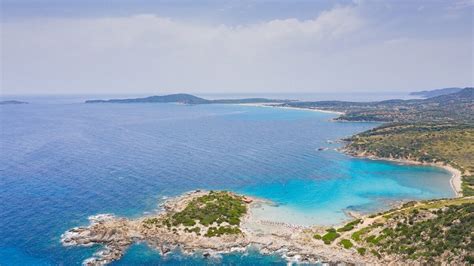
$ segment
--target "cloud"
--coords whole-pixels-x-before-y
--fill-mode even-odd
[[[220,92],[239,91],[253,92],[310,91],[324,90],[329,88],[339,90],[376,88],[381,86],[384,76],[375,78],[377,69],[382,69],[393,61],[394,65],[386,68],[403,72],[403,64],[414,61],[430,70],[427,66],[437,62],[428,57],[406,58],[405,63],[397,59],[404,54],[416,55],[419,49],[424,50],[423,45],[437,47],[433,53],[447,53],[458,59],[467,53],[463,43],[457,46],[450,43],[423,42],[408,40],[387,45],[386,40],[373,38],[373,23],[360,14],[356,6],[339,6],[321,13],[313,19],[303,20],[293,18],[272,20],[253,24],[233,26],[225,25],[199,24],[146,14],[124,17],[57,19],[41,19],[3,23],[2,60],[3,67],[2,87],[8,92],[90,93],[95,91],[108,93],[139,92],[158,93],[182,91]],[[465,70],[451,77],[465,78]],[[440,64],[453,64],[448,56]],[[407,84],[397,81],[392,87]],[[446,77],[442,75],[437,77],[437,81]],[[381,66],[374,67],[374,61]],[[447,44],[451,50],[445,50]]]

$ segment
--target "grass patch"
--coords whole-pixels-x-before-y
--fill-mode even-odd
[[[332,243],[334,240],[340,236],[341,235],[337,233],[335,229],[331,228],[332,229],[328,229],[326,234],[322,236],[322,239],[324,243],[328,245]]]
[[[341,228],[337,229],[337,232],[344,232],[349,231],[353,229],[354,229],[354,227],[360,223],[361,223],[362,220],[361,219],[357,219],[355,220],[350,222],[345,225]]]
[[[348,239],[342,239],[340,242],[340,243],[345,249],[349,249],[353,247],[353,246],[352,242]]]
[[[358,249],[357,247],[357,251],[360,255],[364,256],[366,253],[366,248],[360,247]]]
[[[364,227],[366,228],[363,228],[353,233],[351,236],[352,239],[357,242],[361,241],[361,236],[365,234],[370,231],[370,228],[368,227]]]

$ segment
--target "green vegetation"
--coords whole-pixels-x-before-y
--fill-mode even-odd
[[[367,228],[363,228],[353,233],[351,236],[352,239],[357,242],[361,241],[361,237],[362,235],[367,233],[371,228],[369,227],[365,227]]]
[[[462,174],[462,187],[464,198],[449,199],[406,203],[400,208],[368,216],[376,219],[373,224],[357,230],[353,229],[360,223],[355,221],[347,224],[337,230],[331,229],[322,238],[326,244],[330,244],[339,236],[336,232],[352,232],[351,238],[356,245],[359,254],[364,255],[368,251],[379,259],[385,254],[395,254],[403,259],[423,264],[444,264],[457,265],[472,264],[474,260],[474,198],[469,196],[474,196],[474,88],[467,88],[427,99],[407,100],[392,100],[376,102],[350,102],[332,101],[310,102],[292,102],[283,105],[302,108],[312,108],[344,112],[337,120],[391,122],[346,139],[349,142],[345,149],[353,155],[372,156],[383,158],[400,159],[448,165],[460,170]],[[346,246],[353,243],[343,238],[339,244]]]
[[[118,99],[102,100],[88,100],[84,102],[89,104],[94,103],[173,103],[196,104],[229,104],[252,103],[283,103],[290,102],[290,100],[280,100],[276,99],[256,98],[232,99],[224,99],[210,100],[198,97],[193,95],[187,94],[169,94],[171,95],[156,96],[152,96],[141,98]],[[15,101],[7,101],[10,102],[17,102]],[[1,105],[4,102],[0,102]]]
[[[363,255],[369,246],[373,255],[380,258],[385,254],[396,254],[405,259],[430,264],[442,261],[452,264],[458,264],[469,263],[473,257],[474,243],[474,198],[470,197],[463,198],[425,201],[417,203],[408,203],[399,209],[389,211],[378,215],[382,222],[378,222],[351,233],[351,239],[357,242],[359,254]],[[352,245],[343,238],[340,242],[344,247]]]
[[[240,218],[246,213],[247,208],[241,197],[233,195],[228,192],[217,192],[211,191],[209,194],[202,196],[191,201],[183,211],[172,214],[171,221],[172,225],[177,226],[181,224],[185,226],[194,226],[197,221],[204,226],[208,226],[216,223],[218,224],[227,223],[231,225],[240,225]]]
[[[357,219],[355,220],[350,222],[345,225],[344,227],[337,229],[337,232],[343,232],[350,231],[357,225],[361,222],[361,219]]]
[[[322,239],[324,243],[328,245],[332,243],[334,240],[340,236],[336,231],[335,229],[331,228],[332,229],[327,229],[327,233],[324,235],[323,235],[321,239]]]
[[[148,228],[149,229],[153,227],[154,226],[160,226],[159,221],[157,218],[148,218],[143,221],[144,227]]]
[[[462,262],[467,259],[465,254],[474,251],[474,202],[457,205],[451,205],[436,209],[416,209],[406,213],[398,213],[387,222],[395,225],[392,227],[387,227],[376,237],[373,235],[366,239],[378,247],[379,252],[391,254],[394,253],[403,255],[407,258],[414,259],[422,258],[430,263],[438,261],[435,259],[442,254],[446,254],[450,258],[461,257]],[[432,216],[431,220],[425,218]]]
[[[195,235],[201,235],[200,232],[201,229],[198,227],[194,227],[192,228],[185,228],[184,231],[189,233],[193,232],[197,234]]]
[[[241,232],[241,231],[238,227],[226,226],[222,226],[218,227],[209,227],[207,233],[204,235],[207,237],[221,236],[227,234],[240,234]]]
[[[366,249],[362,247],[358,247],[360,248],[357,248],[357,252],[361,255],[364,256],[366,252]]]
[[[322,238],[323,237],[319,234],[314,234],[313,237],[314,239],[321,240]]]
[[[468,196],[473,196],[474,194],[474,175],[464,175],[462,179],[462,185],[463,195]],[[472,169],[470,172],[472,173]]]
[[[353,247],[353,245],[351,241],[347,239],[342,239],[340,242],[340,243],[345,249],[349,249]]]
[[[371,253],[378,258],[381,259],[382,257],[377,251],[373,250],[371,250]]]
[[[241,218],[247,211],[247,207],[243,201],[242,197],[233,194],[225,191],[218,192],[210,191],[209,194],[196,198],[189,202],[185,209],[179,212],[173,214],[163,221],[163,224],[169,228],[176,227],[182,225],[187,228],[183,229],[187,232],[193,232],[200,236],[200,228],[197,227],[198,223],[202,226],[209,227],[205,235],[209,237],[216,236],[220,236],[224,234],[237,234],[241,233],[239,227]],[[146,220],[145,223],[150,223],[151,221]],[[153,223],[157,223],[159,221],[153,221]]]
[[[145,224],[150,225],[158,224],[159,220],[156,218],[147,218],[149,219],[145,219],[144,222]]]
[[[283,105],[286,106],[305,108],[314,108],[326,110],[343,112],[346,114],[339,116],[338,120],[359,121],[401,122],[407,123],[430,122],[451,122],[472,123],[474,119],[473,111],[474,109],[474,88],[466,88],[451,94],[442,95],[426,99],[400,100],[390,100],[374,102],[354,102],[332,101],[304,102],[290,102]]]

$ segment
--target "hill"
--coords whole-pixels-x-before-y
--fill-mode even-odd
[[[157,96],[153,96],[142,98],[121,99],[99,100],[88,100],[84,103],[172,103],[195,104],[230,104],[253,103],[283,103],[290,102],[290,100],[281,100],[262,98],[255,98],[233,99],[224,99],[210,100],[198,97],[193,95],[187,94],[173,94],[169,95]]]
[[[470,124],[446,123],[415,123],[403,124],[393,123],[378,127],[356,135],[348,139],[349,142],[346,147],[347,152],[354,155],[373,156],[384,158],[390,158],[408,160],[426,163],[439,163],[449,165],[461,171],[463,176],[462,183],[463,196],[474,196],[474,125]]]
[[[451,122],[455,121],[459,122],[474,123],[474,88],[465,88],[455,93],[425,99],[403,100],[392,100],[373,102],[355,102],[333,101],[305,102],[292,102],[284,104],[283,106],[326,110],[343,112],[346,113],[338,118],[338,120],[357,121],[401,122]]]
[[[172,95],[157,96],[153,96],[142,98],[121,99],[99,100],[88,100],[84,103],[175,103],[194,104],[198,104],[209,103],[210,101],[193,95],[187,94],[170,94]]]
[[[410,93],[410,95],[419,96],[425,98],[429,98],[444,95],[449,94],[456,93],[462,90],[462,88],[454,87],[450,88],[446,88],[431,90],[427,90],[415,92]]]

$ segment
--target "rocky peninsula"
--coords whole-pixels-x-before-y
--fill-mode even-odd
[[[90,217],[90,224],[86,226],[76,227],[69,230],[62,235],[61,240],[64,246],[81,246],[104,245],[103,249],[94,254],[94,256],[84,261],[84,265],[102,265],[120,259],[130,245],[136,242],[145,242],[163,255],[178,249],[186,254],[199,253],[206,257],[219,253],[225,253],[237,251],[244,251],[248,248],[255,247],[263,254],[276,253],[290,260],[305,262],[340,262],[357,263],[374,261],[374,257],[361,255],[354,249],[347,249],[338,244],[329,245],[320,240],[315,239],[313,235],[325,233],[325,228],[320,227],[308,228],[282,223],[267,221],[261,221],[252,216],[252,210],[270,202],[264,200],[247,197],[224,191],[217,192],[196,190],[168,200],[162,205],[163,211],[156,214],[136,219],[126,219],[107,214]]]

